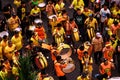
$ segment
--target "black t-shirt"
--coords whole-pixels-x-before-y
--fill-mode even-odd
[[[77,13],[74,18],[77,25],[80,26],[84,25],[84,22],[86,18],[84,14],[78,15]]]

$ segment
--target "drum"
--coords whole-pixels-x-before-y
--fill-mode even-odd
[[[4,35],[9,36],[9,33],[7,31],[4,31],[0,32],[0,36],[2,39]]]
[[[48,65],[48,63],[46,59],[42,53],[40,51],[37,56],[35,58],[35,62],[36,66],[40,69],[43,69],[47,67]]]
[[[54,18],[54,17],[57,18],[57,16],[56,15],[52,15],[48,17],[49,20],[50,18],[50,20]]]
[[[60,53],[58,54],[63,58],[61,59],[66,59],[71,56],[72,52],[72,51],[71,47],[67,44],[61,43],[59,47],[57,48]]]
[[[113,77],[111,78],[107,80],[120,80],[120,77]]]
[[[51,50],[51,46],[45,43],[42,43],[41,47],[48,50]]]
[[[36,27],[34,26],[36,25],[31,25],[30,27],[29,25],[29,30],[34,31]]]
[[[19,27],[17,27],[19,28],[15,28],[14,31],[17,31],[19,32],[23,29]]]
[[[35,19],[34,22],[36,24],[44,22],[40,19]]]
[[[75,69],[75,65],[70,63],[68,64],[67,65],[64,69],[63,67],[63,72],[66,73],[70,73],[74,71]]]
[[[73,40],[75,41],[79,41],[79,35],[78,30],[79,29],[75,28],[73,30]]]
[[[43,10],[41,11],[45,10],[46,3],[45,5],[44,1],[43,3],[39,3],[38,6],[40,9],[41,10]]]
[[[42,80],[53,80],[55,79],[51,76],[47,77],[46,77]]]

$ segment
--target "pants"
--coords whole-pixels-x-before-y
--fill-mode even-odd
[[[57,78],[59,78],[59,80],[67,80],[66,77],[67,76],[61,76]]]
[[[101,62],[102,55],[102,51],[98,51],[94,53],[94,57],[96,65],[100,60]]]
[[[83,71],[83,67],[82,60],[79,60],[80,66],[80,73],[84,72]]]

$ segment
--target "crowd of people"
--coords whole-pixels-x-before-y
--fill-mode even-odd
[[[6,80],[6,77],[11,77],[9,76],[13,75],[15,80],[20,80],[20,73],[21,69],[20,58],[23,57],[29,57],[29,55],[32,59],[32,65],[31,70],[39,72],[36,75],[38,79],[35,80],[47,80],[49,79],[44,79],[44,77],[47,73],[45,71],[46,67],[50,67],[47,64],[46,60],[43,60],[43,64],[41,61],[41,63],[35,62],[36,58],[40,57],[39,52],[42,54],[43,59],[48,58],[50,58],[44,54],[50,53],[51,55],[50,57],[53,63],[55,74],[59,79],[60,80],[67,80],[65,73],[63,70],[68,64],[70,62],[64,62],[64,60],[60,53],[61,53],[61,49],[57,49],[64,44],[68,45],[72,50],[72,53],[77,53],[78,58],[80,66],[80,76],[77,77],[76,80],[93,80],[92,75],[93,67],[93,63],[94,63],[99,66],[99,75],[96,75],[96,79],[100,80],[104,80],[108,79],[112,77],[111,73],[113,69],[116,69],[120,74],[120,17],[120,1],[118,0],[45,0],[47,1],[41,0],[14,0],[12,4],[9,4],[5,5],[2,9],[1,2],[0,3],[0,36],[0,77],[2,80]],[[52,38],[51,42],[49,42],[48,37],[48,33]],[[46,24],[49,31],[46,31],[45,25],[43,24]],[[73,13],[72,17],[70,17],[69,13],[67,12],[69,12]],[[76,43],[80,45],[77,48]],[[61,48],[64,49],[65,45]],[[70,4],[69,6],[67,5],[66,7],[66,4]],[[44,23],[43,19],[46,19]],[[115,66],[114,63],[118,63]]]

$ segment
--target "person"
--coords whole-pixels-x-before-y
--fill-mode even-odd
[[[87,72],[83,72],[80,76],[77,77],[77,80],[90,80],[90,79]]]
[[[15,4],[17,8],[21,6],[21,0],[14,0],[13,4],[14,2],[14,6]]]
[[[98,29],[98,23],[96,19],[94,18],[93,14],[90,14],[88,18],[85,20],[84,25],[85,23],[85,28],[86,28],[89,40],[91,41],[93,37],[94,37],[96,32]]]
[[[100,32],[103,32],[104,24],[104,22],[107,16],[107,14],[111,14],[109,9],[105,3],[103,9],[102,7],[100,11],[101,19],[100,18],[101,22]]]
[[[82,59],[84,55],[84,46],[80,46],[79,50],[78,48],[77,51],[78,57],[80,65],[80,72],[83,72],[83,68]]]
[[[84,55],[82,59],[83,68],[83,72],[88,72],[88,74],[91,80],[92,77],[92,73],[93,67],[92,68],[93,61],[92,57],[89,56],[87,50],[86,52],[85,50]]]
[[[57,56],[56,58],[56,62],[55,60],[54,64],[55,69],[56,73],[57,77],[58,75],[59,80],[67,80],[65,74],[65,73],[61,70],[67,66],[66,62],[65,64],[62,64],[61,62],[61,58],[62,60],[61,56]]]
[[[4,51],[4,55],[8,60],[12,61],[12,57],[14,53],[15,55],[16,48],[15,44],[14,44],[10,41],[8,41],[8,45],[5,47]]]
[[[103,43],[103,39],[101,34],[98,32],[97,32],[95,37],[93,37],[92,42],[94,54],[95,63],[97,63],[95,64],[99,63],[100,59],[101,61],[102,55]]]
[[[61,45],[59,44],[64,42],[65,31],[64,28],[63,28],[61,23],[58,23],[56,28],[54,30],[52,35],[53,35],[55,39],[55,43],[56,42],[58,46]]]
[[[55,14],[55,12],[54,5],[52,1],[49,1],[47,5],[46,4],[46,8],[47,16],[51,16],[51,15]]]
[[[60,16],[62,12],[63,9],[64,11],[65,5],[62,0],[58,0],[58,1],[55,6],[55,12],[57,16]]]
[[[120,74],[120,67],[119,69],[120,65],[120,41],[116,42],[118,43],[116,47],[116,51],[117,61],[118,64],[117,65],[118,68],[117,69]]]
[[[114,49],[110,42],[106,42],[106,44],[102,51],[103,53],[103,57],[109,61],[113,61],[113,57]]]
[[[30,14],[30,18],[32,22],[37,18],[41,18],[41,13],[40,8],[39,8],[36,6],[35,6],[31,9]]]
[[[31,38],[30,39],[32,42],[34,46],[39,46],[39,41],[38,34],[34,33],[33,33]]]
[[[117,21],[114,21],[110,28],[111,31],[113,35],[115,35],[118,28],[119,28],[118,23]]]
[[[77,9],[77,14],[74,16],[75,22],[78,26],[79,31],[81,36],[81,41],[84,42],[85,40],[85,32],[84,23],[86,18],[84,14],[82,13],[80,9]]]
[[[92,10],[85,6],[83,12],[83,14],[87,17],[89,17],[89,15],[94,13]]]
[[[74,8],[74,10],[77,10],[79,7],[79,9],[83,9],[83,8],[85,5],[83,0],[73,0],[72,3],[69,8]]]
[[[7,76],[8,72],[6,70],[4,65],[0,66],[0,78],[1,80],[5,80],[5,79]]]
[[[42,23],[38,23],[37,27],[34,29],[34,32],[37,33],[39,40],[44,42],[45,40],[46,42],[46,35],[45,30]]]
[[[15,44],[16,48],[17,51],[18,49],[18,51],[22,49],[23,45],[23,41],[21,33],[19,31],[15,31],[14,34],[11,39],[12,43]]]
[[[107,74],[107,78],[110,78],[111,77],[111,73],[112,69],[116,68],[115,67],[114,64],[106,59],[105,58],[101,64],[100,63],[99,70],[100,74],[103,75]]]
[[[9,30],[12,31],[20,26],[21,22],[19,18],[16,14],[17,13],[13,13],[12,15],[8,20]]]

